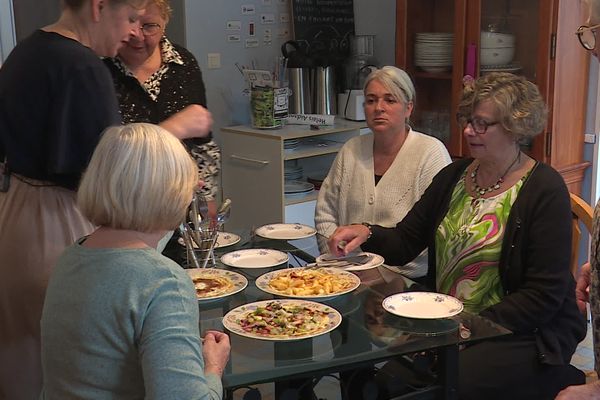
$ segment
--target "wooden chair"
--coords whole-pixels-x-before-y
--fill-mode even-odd
[[[580,221],[585,226],[590,236],[592,231],[593,210],[591,206],[576,194],[570,193],[573,220],[572,237],[571,270],[571,271],[576,278],[579,266],[578,260],[580,240],[583,232],[580,225]]]

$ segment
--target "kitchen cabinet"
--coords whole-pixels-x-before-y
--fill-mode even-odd
[[[416,128],[439,137],[445,143],[452,157],[468,156],[468,151],[455,117],[462,90],[462,79],[469,72],[475,76],[492,71],[507,71],[522,75],[537,84],[549,107],[549,117],[546,129],[532,141],[521,146],[533,158],[551,165],[561,173],[571,191],[580,192],[584,172],[589,163],[583,161],[583,151],[589,55],[579,44],[574,33],[585,17],[583,2],[568,0],[396,0],[396,65],[406,70],[413,78],[417,91],[415,112],[412,121]],[[482,32],[504,33],[514,41],[510,62],[504,60],[498,65],[490,65],[488,42],[480,36]],[[423,38],[423,32],[454,33],[449,65],[436,65],[429,57],[438,50],[431,43],[432,38]]]
[[[257,129],[246,126],[236,126],[223,128],[220,133],[222,153],[222,180],[223,196],[232,200],[231,216],[227,224],[227,229],[246,229],[270,223],[289,222],[299,222],[314,226],[314,211],[317,195],[317,190],[307,193],[285,194],[286,165],[297,171],[302,169],[302,176],[296,180],[305,181],[309,177],[324,178],[328,171],[337,153],[349,138],[359,135],[365,126],[365,122],[355,122],[337,119],[334,126],[321,127],[315,130],[306,125],[287,125],[280,129],[269,130]],[[292,148],[286,145],[286,140],[296,145]]]

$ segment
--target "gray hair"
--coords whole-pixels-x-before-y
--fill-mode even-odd
[[[410,77],[404,70],[393,66],[385,66],[380,69],[375,70],[368,75],[365,81],[363,91],[367,91],[366,90],[371,81],[376,80],[380,83],[397,99],[401,101],[405,104],[412,102],[414,104],[416,95],[414,86]]]

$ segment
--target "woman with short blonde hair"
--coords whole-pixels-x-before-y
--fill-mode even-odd
[[[82,180],[78,194],[78,203],[84,215],[100,227],[68,248],[58,260],[48,286],[41,323],[44,382],[42,399],[88,398],[93,399],[135,398],[222,399],[221,377],[229,356],[229,337],[222,332],[207,331],[201,343],[196,293],[191,279],[180,266],[157,251],[162,238],[183,220],[197,182],[196,168],[182,144],[166,130],[151,124],[132,124],[108,129],[101,138]]]
[[[138,123],[108,129],[103,136],[88,167],[91,172],[84,175],[78,191],[77,202],[83,214],[95,225],[109,227],[115,229],[126,229],[147,232],[158,230],[173,230],[184,220],[186,207],[190,204],[193,189],[198,183],[196,168],[194,163],[179,140],[157,125]]]

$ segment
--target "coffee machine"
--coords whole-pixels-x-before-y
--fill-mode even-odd
[[[374,57],[374,35],[356,35],[352,41],[352,50],[351,55],[347,60],[345,64],[345,90],[338,95],[338,115],[350,120],[359,121],[364,121],[365,119],[363,104],[364,100],[363,88],[366,77],[376,68],[376,61]]]

